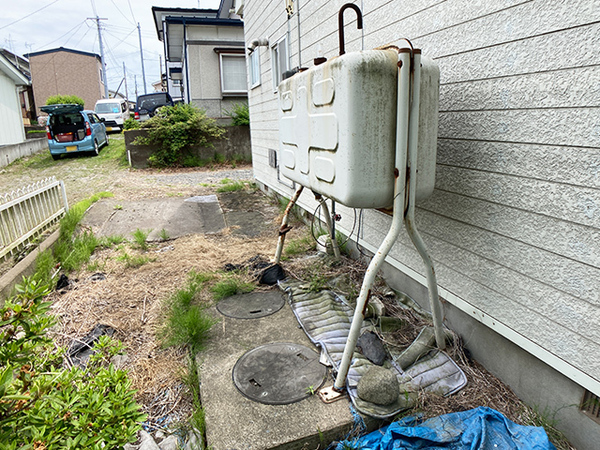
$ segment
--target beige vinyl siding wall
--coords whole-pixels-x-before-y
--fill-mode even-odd
[[[404,36],[439,64],[441,75],[439,136],[435,193],[417,209],[417,222],[436,265],[439,284],[446,299],[471,316],[487,315],[498,331],[507,330],[541,354],[548,352],[561,371],[600,395],[600,1],[502,0],[493,2],[465,0],[365,1],[356,3],[363,8],[365,50],[386,44],[401,45]],[[277,181],[276,170],[268,166],[268,148],[278,149],[278,100],[272,89],[270,50],[261,46],[261,86],[250,91],[251,124],[255,177],[275,190],[289,195],[290,190]],[[326,58],[338,55],[337,12],[346,1],[318,2],[300,1],[302,66],[311,67],[320,42]],[[281,1],[249,1],[245,4],[246,42],[266,36],[271,44],[286,34],[288,28]],[[422,262],[406,236],[402,235],[391,253],[392,263],[423,283]],[[365,211],[361,239],[370,250],[378,247],[389,227],[390,219],[377,211]],[[352,11],[346,11],[346,52],[361,50],[362,39]],[[290,19],[292,66],[298,66],[297,17]],[[341,228],[350,231],[355,213],[338,205],[343,217]],[[314,207],[309,195],[302,194],[303,205],[310,210]]]

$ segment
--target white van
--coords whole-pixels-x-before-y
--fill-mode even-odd
[[[118,99],[112,98],[114,99],[102,99],[97,101],[95,107],[95,113],[102,119],[104,119],[104,123],[107,131],[111,131],[117,129],[122,132],[123,128],[123,124],[126,119],[130,118],[130,113],[127,101],[119,98]]]

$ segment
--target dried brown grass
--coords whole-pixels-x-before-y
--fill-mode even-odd
[[[191,398],[182,382],[182,375],[187,367],[187,353],[182,347],[162,348],[155,332],[161,327],[165,301],[177,290],[185,287],[190,272],[214,272],[219,270],[227,263],[239,264],[258,254],[267,259],[273,254],[276,242],[275,232],[251,239],[232,234],[229,229],[219,234],[204,236],[187,236],[152,247],[145,253],[130,247],[125,248],[129,255],[149,255],[153,260],[138,268],[127,268],[124,262],[117,259],[124,250],[106,249],[96,252],[93,263],[97,267],[101,267],[106,279],[98,281],[91,279],[94,272],[84,269],[72,277],[72,286],[67,291],[51,293],[52,313],[59,319],[53,333],[58,345],[69,346],[74,340],[83,338],[97,323],[109,325],[116,330],[114,336],[123,343],[127,356],[124,366],[137,392],[136,398],[148,415],[148,423],[157,428],[165,425],[161,420],[165,417],[177,421],[188,417],[192,410]],[[205,290],[200,296],[200,301],[211,302],[211,295]],[[216,274],[215,281],[223,275]]]

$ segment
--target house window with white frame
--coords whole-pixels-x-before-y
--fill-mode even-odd
[[[246,64],[244,54],[236,53],[237,54],[220,53],[221,79],[221,86],[222,94],[227,95],[236,95],[247,94],[247,85]]]
[[[249,55],[249,63],[250,87],[251,89],[260,85],[261,84],[260,75],[260,51],[258,48]]]
[[[283,75],[289,68],[288,60],[287,37],[285,37],[277,42],[271,49],[272,62],[273,82],[273,88],[276,92],[279,84],[283,79]]]

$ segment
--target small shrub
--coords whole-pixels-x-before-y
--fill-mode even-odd
[[[77,96],[73,95],[55,95],[49,97],[46,101],[46,105],[63,104],[78,104],[83,107],[85,103],[84,100]]]
[[[142,127],[141,126],[140,122],[132,118],[127,118],[123,123],[123,130],[139,129]]]
[[[207,117],[205,112],[189,104],[178,104],[174,106],[166,106],[160,109],[155,116],[142,124],[142,129],[148,129],[148,137],[137,137],[134,143],[156,146],[155,152],[149,158],[149,164],[158,167],[180,165],[185,152],[193,146],[213,147],[210,139],[222,137],[224,133],[223,129],[216,125],[215,120]]]
[[[169,239],[170,237],[167,230],[164,228],[163,227],[160,231],[159,236],[161,240],[165,241]]]
[[[232,110],[226,110],[225,115],[231,118],[233,126],[248,126],[250,122],[249,109],[249,105],[244,103],[242,104],[234,104]]]
[[[56,349],[46,333],[56,320],[47,314],[50,304],[42,299],[48,292],[47,287],[31,279],[24,278],[23,284],[17,287],[18,295],[8,300],[0,310],[0,448],[20,450],[33,449],[57,450],[63,449],[121,448],[124,444],[136,440],[136,434],[145,418],[134,400],[134,392],[125,372],[108,363],[109,358],[120,351],[120,344],[104,335],[94,348],[96,352],[90,359],[85,369],[74,366],[71,370],[60,368],[64,349]]]

